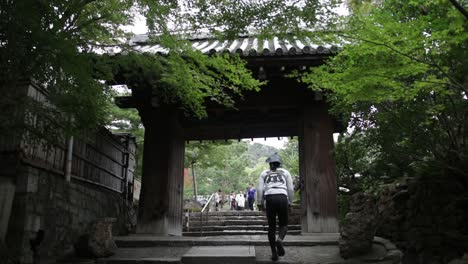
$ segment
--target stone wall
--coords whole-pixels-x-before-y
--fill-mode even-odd
[[[391,239],[404,253],[403,263],[420,264],[432,264],[447,263],[451,260],[462,256],[464,252],[468,252],[468,188],[453,178],[437,176],[422,177],[407,179],[400,183],[388,186],[378,198],[377,207],[379,217],[376,235]]]
[[[29,240],[35,237],[38,230],[44,230],[44,239],[39,247],[39,255],[42,259],[58,257],[71,250],[78,237],[84,233],[92,222],[103,217],[114,217],[119,220],[114,226],[114,233],[118,234],[126,231],[126,208],[122,194],[94,185],[76,180],[67,183],[62,175],[58,175],[52,172],[30,166],[23,166],[21,174],[23,186],[18,186],[13,204],[13,210],[7,236],[7,244],[10,250],[14,251],[16,256],[21,256],[21,263],[32,263],[32,253],[30,249]]]
[[[61,127],[49,127],[37,113],[18,106],[17,116],[12,116],[13,121],[17,121],[22,127],[26,125],[30,130],[0,134],[0,263],[8,258],[14,263],[33,263],[31,244],[36,245],[36,257],[46,258],[63,254],[72,247],[78,236],[86,232],[91,223],[103,217],[112,217],[117,219],[114,233],[120,233],[126,230],[130,220],[133,198],[133,178],[136,166],[135,154],[136,150],[135,138],[127,133],[113,134],[103,127],[96,130],[85,131],[72,137],[65,136]],[[19,97],[27,97],[39,103],[47,103],[47,91],[42,87],[28,82],[16,89]],[[48,128],[48,133],[55,135],[47,139],[32,137],[30,131],[36,131],[35,126]],[[134,225],[136,220],[132,219]]]

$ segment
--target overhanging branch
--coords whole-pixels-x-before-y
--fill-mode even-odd
[[[468,19],[468,11],[455,0],[449,0],[456,9],[465,16],[466,19]]]

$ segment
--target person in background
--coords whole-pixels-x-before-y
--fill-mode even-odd
[[[286,235],[288,227],[288,214],[289,208],[293,202],[294,194],[292,179],[290,174],[287,170],[280,168],[282,161],[279,155],[275,153],[266,160],[269,164],[270,169],[262,172],[259,177],[257,188],[257,204],[260,210],[266,210],[268,222],[268,238],[272,253],[271,259],[274,261],[278,261],[278,256],[285,256],[285,251],[283,245],[283,241]],[[279,222],[278,238],[276,240],[276,219],[277,215]]]
[[[222,193],[221,191],[220,196],[220,207],[222,211],[225,202],[226,196],[223,191]]]
[[[222,193],[220,188],[217,193],[216,191],[215,195],[214,193],[215,209],[217,211],[219,211],[219,207],[221,198],[221,195]]]
[[[242,190],[236,195],[237,209],[237,210],[242,211],[244,209],[245,205],[245,200],[244,193]]]
[[[231,210],[237,210],[237,207],[236,196],[234,192],[231,192],[230,197]]]
[[[253,184],[251,182],[247,190],[247,195],[248,207],[252,212],[254,209],[254,204],[255,200],[256,190]]]

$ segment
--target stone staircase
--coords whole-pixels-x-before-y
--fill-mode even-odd
[[[219,211],[221,212],[193,213],[186,214],[183,226],[183,236],[214,236],[237,235],[266,235],[268,231],[268,224],[265,212],[255,211]],[[288,235],[301,235],[301,227],[299,209],[294,209],[289,213],[288,230]]]
[[[298,264],[306,263],[313,264],[357,264],[361,263],[374,264],[400,264],[401,254],[394,245],[383,239],[375,238],[371,252],[357,259],[342,259],[339,253],[339,233],[311,233],[301,234],[300,225],[300,214],[298,209],[293,209],[289,216],[289,234],[283,242],[287,253],[276,262],[270,261],[271,253],[267,236],[267,219],[263,212],[253,211],[237,211],[211,212],[203,214],[195,213],[186,215],[183,231],[183,236],[171,236],[133,235],[122,237],[114,237],[118,248],[115,255],[108,258],[102,258],[91,263],[102,264],[195,264],[199,263],[208,264]]]

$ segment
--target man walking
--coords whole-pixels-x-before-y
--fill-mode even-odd
[[[251,182],[247,190],[248,202],[248,206],[251,211],[255,210],[254,209],[253,204],[254,206],[255,199],[256,189],[255,189],[253,184]]]
[[[292,204],[294,193],[292,179],[290,174],[287,170],[280,168],[282,161],[279,155],[275,153],[266,160],[269,164],[270,169],[263,171],[260,175],[257,188],[257,196],[258,206],[260,210],[266,209],[266,211],[268,222],[268,238],[272,253],[271,259],[274,261],[278,261],[278,256],[285,256],[285,251],[283,245],[283,241],[287,233],[288,215],[289,206]],[[279,224],[279,234],[276,240],[276,216],[278,216]]]

